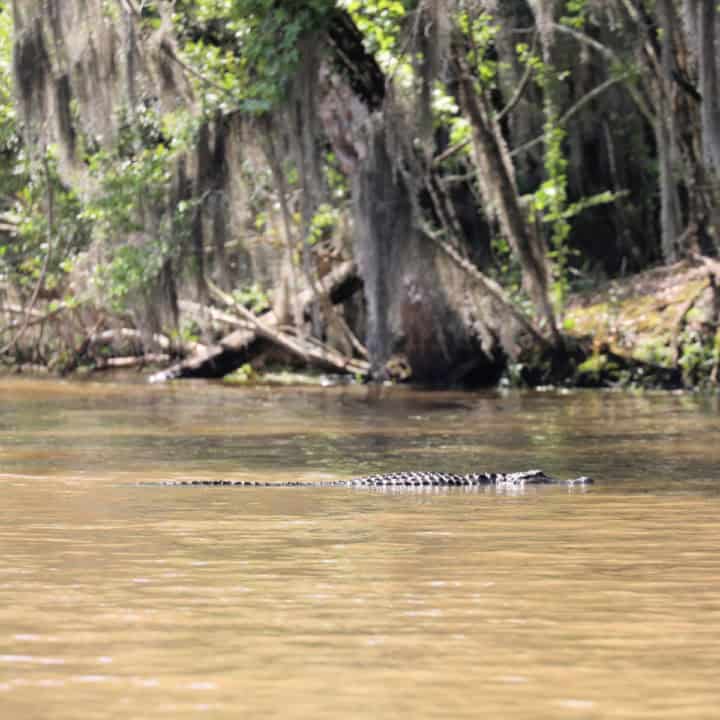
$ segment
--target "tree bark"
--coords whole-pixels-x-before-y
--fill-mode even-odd
[[[475,89],[474,81],[460,48],[456,47],[452,50],[460,90],[461,104],[469,118],[472,128],[475,160],[481,180],[480,184],[487,208],[496,214],[503,232],[519,260],[522,269],[524,286],[554,343],[560,345],[561,340],[549,295],[549,276],[544,244],[531,227],[522,210],[508,158],[503,158],[502,143],[498,128],[492,124],[489,109]]]
[[[674,90],[674,82],[672,76],[673,54],[673,38],[674,12],[671,0],[658,0],[657,8],[662,32],[661,63],[662,75],[660,79],[660,106],[655,129],[658,145],[661,205],[661,244],[663,259],[667,265],[673,263],[678,259],[677,239],[680,233],[679,203],[675,179],[675,166],[677,153],[675,119],[673,109],[672,97]]]
[[[716,175],[720,173],[720,104],[718,78],[718,64],[716,34],[717,0],[700,0],[699,17],[699,42],[698,55],[700,82],[700,92],[702,96],[701,113],[703,132],[703,145],[706,162],[714,171]]]

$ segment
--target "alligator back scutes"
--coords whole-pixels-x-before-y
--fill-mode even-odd
[[[559,480],[549,476],[540,470],[529,470],[520,472],[508,473],[475,473],[461,474],[442,472],[402,472],[372,475],[354,479],[349,481],[347,485],[356,486],[399,486],[403,487],[422,486],[439,486],[443,487],[466,486],[485,486],[492,485],[500,487],[522,487],[528,484],[561,484],[565,485],[586,484],[591,484],[592,480],[586,477],[582,477],[572,480]]]
[[[271,482],[239,480],[174,480],[161,483],[167,485],[261,487],[428,487],[496,486],[502,488],[518,488],[533,484],[589,485],[593,482],[589,477],[581,477],[570,480],[558,480],[537,469],[513,473],[475,473],[461,474],[446,472],[413,471],[409,472],[397,472],[369,475],[348,480]]]
[[[488,473],[470,474],[462,474],[443,472],[409,471],[411,472],[400,472],[377,474],[351,479],[347,484],[351,486],[397,486],[404,487],[427,486],[442,486],[451,487],[456,486],[487,485],[494,484],[497,475]]]

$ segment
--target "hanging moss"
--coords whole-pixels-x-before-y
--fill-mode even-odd
[[[16,90],[20,100],[23,117],[25,118],[30,142],[35,142],[34,136],[39,132],[36,128],[47,115],[48,107],[46,96],[49,73],[50,75],[49,59],[42,30],[41,20],[37,18],[23,29],[16,28],[13,63]]]

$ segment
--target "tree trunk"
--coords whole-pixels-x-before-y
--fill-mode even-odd
[[[717,17],[716,0],[700,0],[699,17],[699,44],[698,53],[700,84],[700,92],[702,96],[701,114],[703,133],[703,145],[706,162],[716,175],[720,173],[720,104],[718,78],[718,62],[716,46],[716,23]]]
[[[475,160],[481,181],[480,185],[487,208],[497,215],[502,230],[519,260],[522,269],[524,286],[554,343],[560,346],[561,340],[549,295],[549,276],[544,244],[524,215],[508,159],[502,156],[503,141],[496,125],[492,123],[489,109],[481,96],[476,92],[474,81],[460,48],[454,47],[453,58],[460,87],[461,104],[472,125]]]
[[[674,12],[671,0],[658,0],[657,8],[662,32],[660,95],[660,105],[655,129],[658,146],[658,158],[660,181],[661,209],[661,244],[663,259],[667,265],[675,262],[678,258],[677,240],[680,234],[679,202],[675,180],[675,166],[677,155],[675,120],[673,109],[672,97],[674,90],[674,82],[672,78],[673,60],[673,28]]]
[[[424,217],[418,197],[420,182],[407,169],[417,167],[416,148],[406,140],[414,135],[415,127],[409,127],[400,108],[384,95],[386,81],[374,59],[363,51],[362,38],[343,12],[328,33],[337,56],[321,69],[321,116],[326,134],[352,189],[354,252],[364,284],[367,312],[366,340],[374,378],[383,378],[392,355],[401,355],[410,367],[413,381],[448,384],[459,366],[471,367],[472,382],[489,383],[496,380],[500,340],[513,335],[507,346],[517,345],[517,337],[524,331],[489,299],[475,302],[481,293],[468,276],[450,265],[423,233]],[[480,305],[489,313],[475,313]]]

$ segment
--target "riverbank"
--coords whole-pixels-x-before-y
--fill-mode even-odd
[[[508,364],[498,376],[504,385],[555,385],[590,387],[628,386],[653,388],[714,387],[718,382],[720,296],[717,279],[720,264],[706,258],[649,270],[571,295],[563,321],[563,330],[567,339],[567,350],[550,360],[544,355]],[[86,375],[122,370],[133,370],[150,378],[165,377],[168,366],[184,357],[201,357],[206,348],[196,343],[174,344],[158,334],[148,339],[132,328],[97,333],[80,345],[76,354],[55,352],[35,353],[30,345],[35,339],[30,332],[26,335],[27,347],[17,347],[5,354],[6,371],[24,374]],[[249,362],[241,361],[216,374],[233,383],[248,384],[329,384],[334,378],[317,370],[309,371],[288,356],[269,348]],[[395,375],[394,382],[413,382],[413,377],[407,372]],[[47,347],[54,330],[49,325],[45,330]],[[402,367],[402,358],[396,358],[395,365]],[[35,316],[42,317],[42,310],[34,310]],[[358,375],[351,375],[349,379],[362,380]],[[459,385],[449,379],[447,385]]]
[[[578,368],[577,385],[632,384],[666,387],[691,387],[716,385],[718,380],[718,362],[720,354],[720,339],[718,335],[718,316],[720,312],[720,300],[716,278],[720,264],[707,259],[702,262],[684,261],[668,267],[655,268],[630,277],[611,281],[604,286],[572,297],[564,321],[565,330],[576,339],[591,343],[591,354]]]

